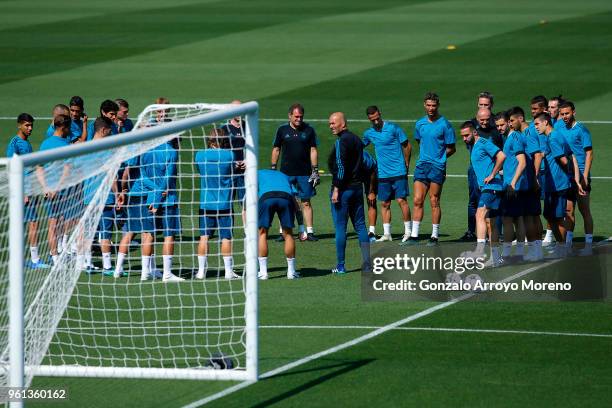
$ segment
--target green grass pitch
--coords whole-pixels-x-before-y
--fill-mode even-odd
[[[572,2],[519,0],[511,2],[453,0],[307,1],[300,3],[272,0],[83,1],[79,2],[33,0],[28,2],[0,1],[0,134],[6,143],[15,131],[14,118],[24,110],[38,117],[48,117],[54,104],[67,102],[71,95],[82,95],[91,117],[102,99],[122,97],[130,101],[132,118],[159,95],[176,102],[257,100],[261,106],[260,164],[267,167],[274,132],[289,105],[297,100],[306,106],[306,122],[311,119],[320,139],[320,165],[324,169],[333,138],[324,121],[332,111],[346,111],[350,129],[360,134],[368,124],[349,119],[365,119],[365,106],[377,104],[387,119],[416,119],[423,115],[422,94],[431,89],[441,96],[441,113],[452,120],[474,117],[476,93],[486,89],[494,93],[497,110],[520,104],[527,110],[529,99],[536,94],[563,95],[575,101],[580,121],[612,121],[612,4],[607,0]],[[212,406],[486,406],[604,406],[612,394],[612,325],[610,303],[494,303],[460,302],[389,332],[279,374],[213,402]],[[271,241],[271,279],[260,284],[260,368],[263,373],[345,342],[433,306],[433,302],[362,302],[357,243],[351,234],[347,253],[349,273],[343,277],[329,275],[335,259],[328,195],[330,178],[324,178],[313,204],[320,243],[297,243],[297,265],[305,278],[294,282],[283,279],[284,263],[280,245]],[[35,406],[82,407],[179,407],[212,395],[232,385],[226,382],[150,380],[49,378],[35,378],[33,387],[69,387],[70,401],[58,403],[31,403]],[[442,241],[453,241],[465,231],[467,190],[465,178],[448,178],[443,193]],[[612,235],[608,204],[612,179],[598,178],[593,181],[592,207],[597,241]],[[595,146],[594,177],[612,177],[611,123],[589,123]],[[468,158],[462,142],[458,141],[456,155],[449,160],[448,174],[465,175]],[[38,120],[31,140],[37,148],[48,123]],[[429,212],[427,208],[421,233],[430,233]],[[583,237],[582,220],[578,215],[576,234],[579,240]],[[343,326],[335,328],[280,328],[288,326]],[[401,124],[412,138],[412,123]],[[490,329],[476,332],[463,329]]]

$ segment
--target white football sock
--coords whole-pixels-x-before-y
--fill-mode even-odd
[[[418,238],[419,234],[420,222],[418,221],[412,221],[412,226],[411,237],[416,238]]]
[[[475,253],[479,254],[483,254],[486,242],[486,240],[484,239],[477,239],[476,250],[475,248]]]
[[[268,271],[267,270],[267,262],[268,258],[266,257],[258,257],[259,267],[259,274],[262,275],[267,275]]]
[[[162,255],[163,261],[163,276],[167,277],[172,275],[171,269],[172,271],[172,260],[173,256],[171,255]]]
[[[231,256],[223,256],[224,267],[225,269],[225,274],[228,275],[232,274],[233,270],[233,257]]]
[[[151,256],[142,256],[141,258],[142,260],[141,265],[142,263],[141,279],[145,280],[150,278],[150,273]]]
[[[412,221],[405,221],[404,224],[404,230],[405,230],[404,234],[410,235],[411,234],[412,226]]]
[[[57,255],[52,255],[52,260],[54,265],[57,265],[59,260],[59,256]]]
[[[62,241],[62,246],[64,250],[66,250],[68,249],[68,245],[69,235],[67,234],[63,234]]]
[[[591,234],[585,234],[585,243],[588,244],[592,244],[593,242],[593,235]]]
[[[549,243],[552,242],[553,234],[552,230],[548,229],[547,228],[545,236],[544,241],[545,242]]]
[[[89,267],[89,266],[93,266],[92,261],[92,255],[91,250],[87,250],[84,256],[84,266]]]
[[[102,253],[102,256],[103,268],[107,270],[112,268],[111,255],[111,253]]]
[[[123,264],[127,254],[126,254],[119,252],[118,251],[117,256],[115,271],[116,276],[117,275],[123,272]]]
[[[376,228],[376,227],[371,225],[370,227],[369,225],[369,233],[375,234]]]
[[[391,224],[389,223],[383,223],[383,234],[386,235],[391,235]]]
[[[295,258],[286,258],[287,262],[288,270],[288,274],[295,274],[296,270],[295,269]]]
[[[515,250],[515,254],[518,256],[523,256],[524,254],[524,249],[525,243],[523,242],[517,242]]]
[[[310,227],[306,227],[306,231],[308,234],[312,234],[314,233],[314,229],[311,225]]]
[[[38,251],[38,247],[36,246],[30,247],[31,260],[33,263],[37,263],[40,262],[39,252]]]
[[[208,265],[207,264],[207,256],[205,255],[203,256],[198,256],[198,273],[202,274],[206,274]]]
[[[152,253],[152,254],[150,257],[149,269],[151,272],[155,271],[156,267],[155,253]]]
[[[439,236],[439,231],[440,225],[438,224],[432,224],[432,233],[431,237],[436,238],[440,237]]]

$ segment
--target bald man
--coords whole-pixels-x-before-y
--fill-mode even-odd
[[[329,119],[329,127],[333,135],[337,137],[334,147],[330,155],[328,165],[333,176],[331,192],[331,210],[335,228],[337,263],[336,268],[332,269],[332,273],[341,274],[346,274],[345,261],[347,219],[350,218],[359,240],[362,257],[362,271],[370,271],[369,252],[369,239],[366,228],[363,201],[363,181],[361,172],[363,157],[363,144],[360,138],[348,130],[345,115],[341,112],[334,112]]]
[[[492,102],[488,107],[480,103],[483,97],[479,97],[479,108],[476,115],[471,121],[474,125],[479,137],[491,140],[500,150],[503,149],[504,141],[496,127],[495,123],[492,119],[492,114],[490,109]],[[464,241],[472,241],[476,239],[475,230],[476,232],[476,214],[480,197],[480,191],[474,171],[471,162],[468,168],[468,202],[467,206],[468,224],[467,231],[460,239]],[[471,145],[466,144],[469,153],[471,154]]]

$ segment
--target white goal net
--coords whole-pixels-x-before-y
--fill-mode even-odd
[[[7,167],[0,168],[0,274],[0,322],[2,329],[0,340],[0,386],[18,385],[15,362],[23,361],[26,387],[34,375],[164,378],[254,379],[257,375],[256,298],[256,211],[257,103],[238,105],[152,105],[140,114],[132,132],[107,136],[103,121],[97,122],[95,139],[62,150],[53,148],[61,142],[44,140],[49,150],[11,159],[9,168],[23,162],[23,195],[14,197],[19,188],[7,177]],[[21,295],[11,279],[21,273],[23,281],[22,339],[23,353],[19,358],[17,339],[8,337],[19,321],[14,301]],[[22,205],[21,228],[11,220],[9,234],[9,185],[13,202]],[[20,251],[12,247],[9,266],[9,240],[20,242]],[[13,259],[21,252],[21,267]]]

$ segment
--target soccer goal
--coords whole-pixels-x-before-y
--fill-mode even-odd
[[[105,137],[103,125],[91,142],[14,157],[0,163],[0,213],[3,221],[0,233],[0,323],[3,329],[0,335],[0,386],[29,386],[34,375],[90,377],[257,380],[257,178],[258,104],[250,102],[238,105],[193,104],[189,105],[152,105],[140,114],[132,132]],[[229,123],[238,124],[230,132]]]

